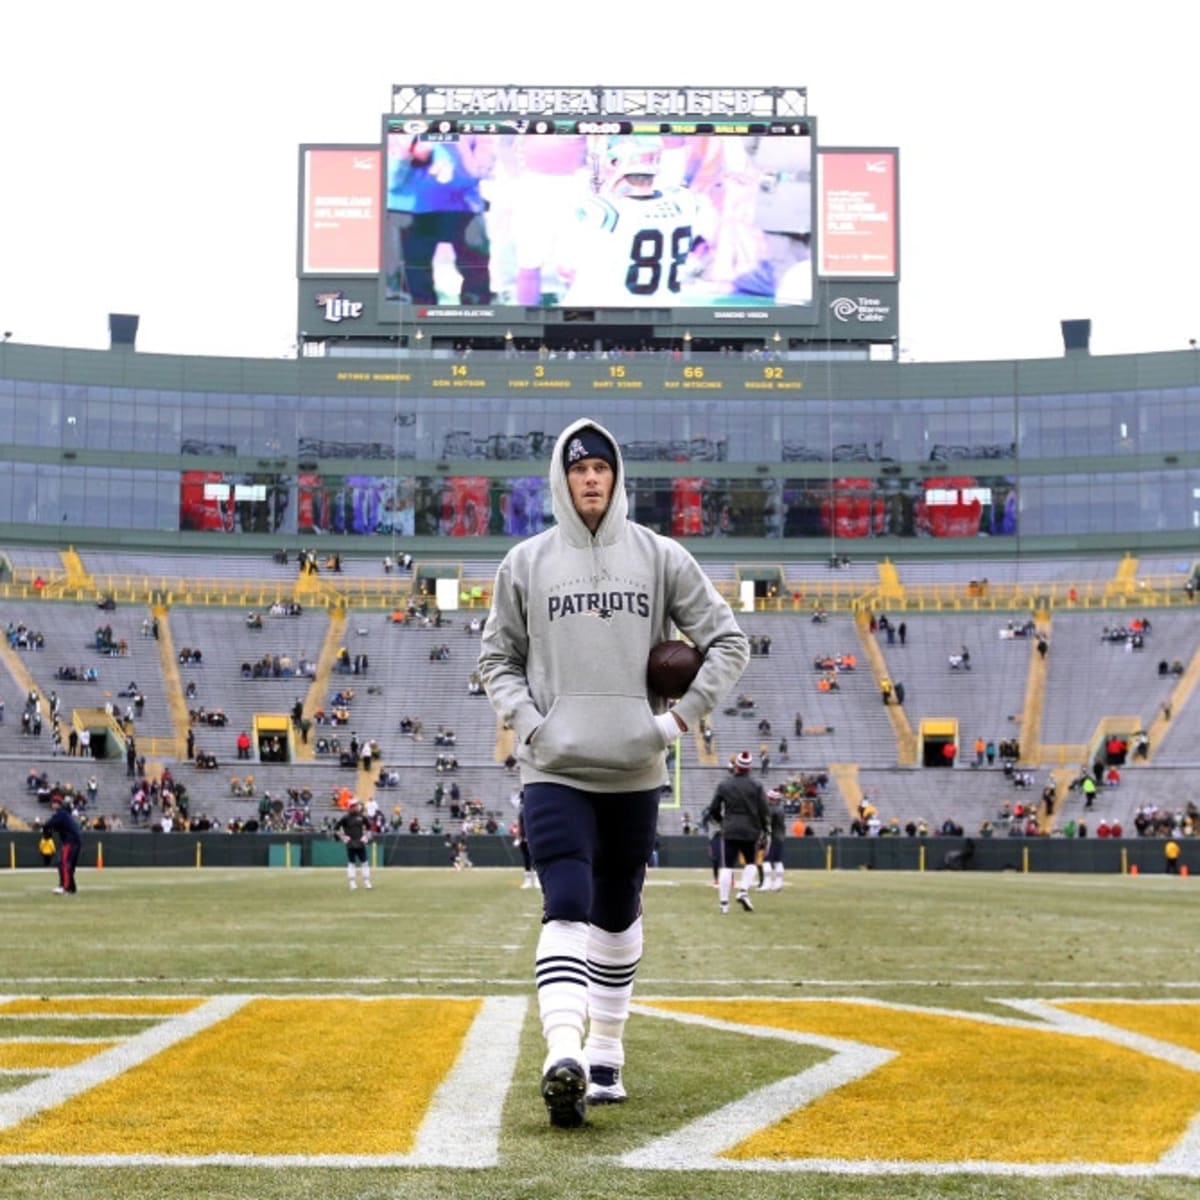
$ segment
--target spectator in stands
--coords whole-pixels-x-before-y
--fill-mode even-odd
[[[237,758],[240,760],[249,760],[251,756],[251,740],[247,732],[244,729],[238,736],[236,742]]]
[[[1055,809],[1057,794],[1055,783],[1052,781],[1044,786],[1042,793],[1042,802],[1045,813],[1048,819],[1053,816]]]

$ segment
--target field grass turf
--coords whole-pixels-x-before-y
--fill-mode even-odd
[[[596,1111],[583,1131],[550,1130],[536,1088],[542,1053],[530,975],[540,913],[538,892],[521,890],[519,871],[377,871],[374,890],[350,892],[336,869],[81,871],[78,897],[54,897],[52,873],[0,871],[0,1106],[56,1075],[57,1058],[151,1037],[222,1002],[230,1012],[68,1099],[0,1129],[0,1194],[7,1200],[41,1197],[276,1197],[649,1198],[656,1200],[927,1197],[1190,1200],[1197,1188],[1200,1063],[1200,883],[1191,879],[953,873],[790,872],[784,892],[756,897],[756,912],[719,915],[707,872],[652,871],[646,895],[646,952],[627,1038],[630,1103]],[[467,1155],[487,1145],[495,1121],[494,1165],[375,1165],[374,1158],[405,1154],[406,1103],[419,1107],[428,1075],[455,1061],[473,1016],[494,997],[525,1011],[509,1035],[516,1067],[496,1066],[443,1121]],[[705,1150],[704,1121],[716,1112],[729,1122],[760,1110],[765,1093],[834,1060],[837,1038],[893,1053],[891,1064],[831,1088],[811,1111],[776,1122],[723,1158]],[[1039,1001],[1121,1033],[1122,1044],[1062,1034],[1011,1004]],[[796,1161],[788,1148],[825,1129],[831,1141],[860,1120],[865,1132],[827,1169]],[[1074,1134],[1087,1153],[1056,1163],[1054,1138],[1091,1113],[1111,1114],[1101,1139],[1090,1126]],[[999,1127],[1001,1165],[956,1167],[955,1144],[982,1144]],[[669,1149],[678,1130],[703,1170],[628,1163]],[[1143,1148],[1158,1128],[1190,1148],[1167,1174]],[[999,1066],[1029,1054],[1030,1094]],[[334,1166],[303,1161],[308,1149],[346,1156]],[[775,1166],[760,1170],[753,1155],[772,1144]],[[1180,1121],[1198,1132],[1176,1138]]]

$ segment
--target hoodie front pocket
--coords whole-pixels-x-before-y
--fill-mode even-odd
[[[644,696],[607,695],[565,695],[557,698],[531,742],[532,763],[540,769],[551,771],[592,768],[628,769],[646,765],[663,754],[662,740]]]

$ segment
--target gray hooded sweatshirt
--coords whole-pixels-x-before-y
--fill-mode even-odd
[[[482,634],[479,673],[492,705],[515,732],[522,783],[555,782],[598,793],[650,790],[666,783],[665,753],[669,742],[654,719],[667,705],[646,688],[648,650],[678,629],[705,654],[704,665],[674,709],[691,730],[734,687],[749,661],[748,643],[732,612],[693,557],[676,542],[629,520],[623,463],[616,439],[594,420],[581,419],[563,430],[552,453],[549,475],[556,525],[511,549],[498,569],[491,610]],[[573,434],[591,426],[611,443],[616,461],[613,495],[594,535],[573,506],[562,451]]]

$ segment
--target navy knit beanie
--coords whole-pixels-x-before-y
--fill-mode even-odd
[[[616,455],[612,444],[606,436],[593,427],[589,426],[581,429],[570,438],[563,450],[563,465],[568,471],[574,463],[590,457],[601,458],[616,470]]]

